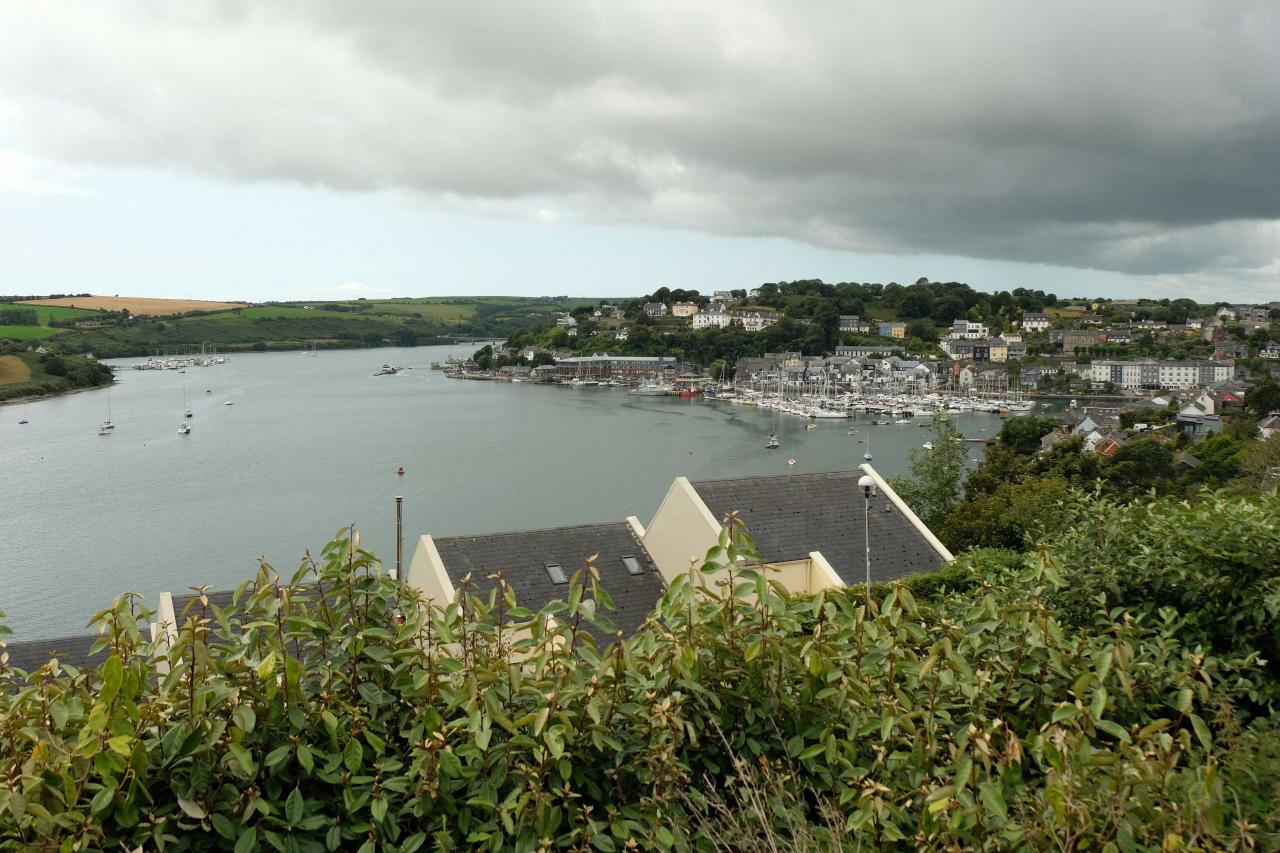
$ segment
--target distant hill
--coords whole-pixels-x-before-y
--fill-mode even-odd
[[[0,339],[29,342],[36,339],[63,353],[93,353],[102,358],[181,352],[207,347],[226,352],[300,349],[309,347],[338,348],[417,345],[447,342],[459,337],[503,337],[523,327],[548,324],[556,313],[599,302],[593,298],[477,296],[278,302],[255,304],[79,295],[44,299],[28,298],[0,304],[0,309],[35,309],[37,317],[3,319],[0,313]]]

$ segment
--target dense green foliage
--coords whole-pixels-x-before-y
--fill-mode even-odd
[[[930,528],[938,526],[954,508],[958,498],[968,452],[963,437],[946,412],[936,412],[932,417],[930,425],[932,431],[931,448],[914,448],[910,454],[911,478],[895,478],[892,487]]]
[[[1272,701],[1280,674],[1280,500],[1275,492],[1230,500],[1210,494],[1194,502],[1166,500],[1125,504],[1111,498],[1065,501],[1059,511],[1063,519],[1061,530],[1040,544],[1063,567],[1067,584],[1048,598],[1072,624],[1089,624],[1096,608],[1120,608],[1127,614],[1154,613],[1170,607],[1182,616],[1181,634],[1185,642],[1232,656],[1257,652],[1271,667],[1270,677],[1260,679],[1249,698],[1260,703]]]
[[[5,307],[0,307],[0,325],[26,325],[33,326],[40,325],[39,315],[33,308]]]
[[[1275,841],[1264,821],[1271,780],[1230,772],[1247,746],[1276,754],[1266,723],[1245,728],[1234,703],[1260,676],[1243,647],[1208,655],[1186,639],[1184,622],[1173,612],[1080,611],[1065,623],[1050,607],[1078,570],[1055,557],[970,557],[956,593],[944,580],[927,601],[902,584],[886,592],[870,614],[860,590],[792,597],[752,569],[725,570],[755,553],[735,525],[696,570],[672,583],[649,625],[623,643],[599,648],[584,626],[608,630],[609,598],[588,561],[562,601],[537,614],[520,609],[511,590],[482,599],[466,592],[445,610],[421,609],[345,534],[284,582],[268,567],[212,620],[183,616],[171,649],[141,640],[149,616],[128,596],[97,617],[107,658],[92,672],[51,664],[29,676],[0,668],[0,847],[6,849],[414,850],[419,849],[860,849],[881,847],[1082,849],[1215,848]],[[1161,556],[1194,562],[1197,554],[1178,539]],[[1137,520],[1110,516],[1105,523],[1123,527]]]

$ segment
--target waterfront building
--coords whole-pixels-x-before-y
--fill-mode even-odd
[[[1111,383],[1120,389],[1189,389],[1207,386],[1230,379],[1235,365],[1223,362],[1163,360],[1144,359],[1131,361],[1098,360],[1089,365],[1087,377],[1095,383]]]
[[[974,340],[989,338],[989,331],[986,325],[961,319],[956,319],[948,333],[947,337]]]
[[[730,313],[733,319],[741,322],[745,330],[751,332],[758,332],[775,324],[783,318],[781,313],[769,311],[735,311]]]
[[[1079,349],[1092,347],[1103,341],[1102,334],[1094,330],[1050,330],[1049,335],[1050,343],[1062,343],[1063,350],[1074,354]]]
[[[857,481],[865,473],[876,482],[877,495],[870,500],[871,575],[873,582],[887,582],[921,572],[935,571],[951,561],[953,556],[870,465],[862,465],[857,470],[814,474],[762,476],[703,481],[676,478],[644,533],[643,542],[667,581],[688,572],[691,560],[696,562],[716,543],[726,517],[733,514],[744,522],[771,577],[793,593],[815,593],[827,588],[862,585],[866,577],[863,496]]]
[[[881,337],[890,337],[903,340],[906,336],[906,324],[899,322],[887,322],[879,324],[878,332]]]
[[[536,610],[555,600],[566,598],[572,576],[583,568],[590,557],[602,584],[614,601],[615,609],[603,612],[625,636],[642,627],[666,586],[642,540],[643,529],[634,517],[622,522],[570,526],[538,530],[440,538],[424,535],[418,540],[404,581],[436,607],[444,608],[455,601],[458,591],[466,587],[483,598],[499,585],[498,574],[510,586],[520,607]],[[614,638],[585,621],[582,625],[602,646]]]
[[[843,333],[849,333],[866,334],[870,333],[871,328],[869,323],[861,318],[857,315],[839,315],[839,331]]]
[[[558,379],[587,378],[598,379],[616,379],[626,381],[641,381],[675,371],[677,366],[675,357],[661,356],[618,356],[605,353],[597,353],[591,356],[578,356],[558,359],[554,367],[554,376]]]
[[[1043,313],[1028,312],[1023,315],[1021,327],[1024,331],[1031,332],[1040,332],[1048,330],[1051,325],[1051,320],[1048,315]]]
[[[869,523],[871,580],[885,582],[942,568],[953,559],[949,551],[869,464],[855,470],[815,474],[762,476],[692,482],[682,476],[674,481],[646,529],[634,515],[622,521],[470,536],[419,536],[401,579],[434,607],[447,608],[466,585],[483,597],[496,587],[499,572],[514,592],[519,606],[536,612],[552,601],[566,599],[573,576],[591,560],[616,607],[603,613],[625,637],[642,627],[669,583],[688,572],[715,544],[730,513],[745,522],[762,559],[755,567],[793,593],[813,593],[830,588],[863,585],[867,574],[865,531]],[[190,617],[213,620],[250,591],[159,592],[151,639],[176,642],[178,625]],[[31,673],[56,655],[63,664],[81,667],[102,662],[107,651],[91,652],[100,635],[76,635],[7,644],[9,666]],[[877,487],[866,516],[859,478],[869,475]],[[584,625],[600,644],[612,641],[615,635]],[[294,595],[315,596],[318,588],[306,581]],[[698,586],[717,582],[715,576],[698,577]]]
[[[692,318],[692,325],[693,329],[714,328],[726,328],[732,321],[731,314],[722,308],[718,308],[695,314]]]
[[[836,355],[857,358],[863,358],[874,354],[883,355],[901,355],[905,353],[904,347],[893,345],[888,346],[878,345],[854,345],[852,346],[836,346]]]

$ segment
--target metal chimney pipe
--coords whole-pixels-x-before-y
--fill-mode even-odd
[[[402,528],[402,514],[403,496],[395,496],[396,512],[396,578],[399,582],[402,578],[403,537]]]

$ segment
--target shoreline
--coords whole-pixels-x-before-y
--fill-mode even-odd
[[[51,393],[13,398],[0,400],[0,406],[27,404],[61,397],[113,387],[116,381],[113,376],[112,382],[99,385],[76,388],[71,388],[61,391]]]

